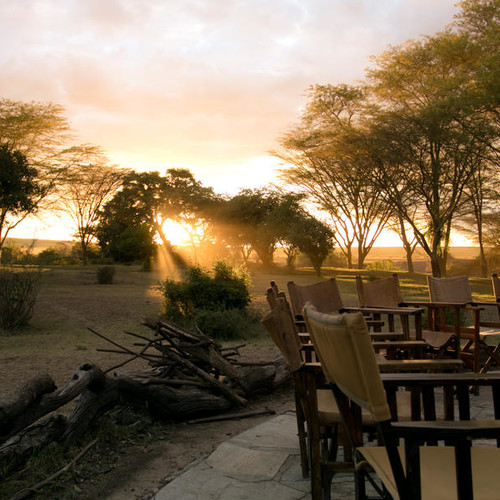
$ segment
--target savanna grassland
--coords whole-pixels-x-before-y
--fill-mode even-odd
[[[151,336],[151,330],[141,325],[141,319],[158,315],[161,309],[162,297],[154,287],[165,277],[159,271],[145,272],[135,266],[117,266],[113,285],[97,285],[96,267],[67,266],[41,269],[42,284],[30,326],[21,331],[0,333],[0,404],[13,395],[29,379],[40,373],[48,373],[59,386],[65,383],[79,365],[88,361],[106,370],[124,361],[124,356],[98,350],[113,347],[88,329],[94,330],[123,345],[133,348],[135,339],[123,332],[132,332]],[[52,449],[32,459],[31,465],[0,484],[0,498],[8,498],[16,492],[39,482],[65,465],[91,440],[97,439],[98,443],[80,460],[72,473],[66,473],[41,493],[38,498],[61,498],[134,500],[152,498],[155,492],[191,461],[210,453],[216,445],[232,435],[255,425],[267,417],[191,425],[180,423],[155,423],[140,413],[121,409],[99,422],[84,441],[65,451]],[[253,307],[265,312],[268,307],[263,296],[271,280],[276,281],[280,289],[286,290],[286,283],[291,280],[306,285],[320,279],[309,269],[302,268],[291,275],[279,267],[274,273],[250,272]],[[362,271],[339,269],[325,269],[322,278],[336,277],[345,305],[356,305],[355,275],[360,274],[370,279],[387,276],[393,271]],[[263,331],[258,335],[244,340],[246,347],[241,350],[243,360],[273,360],[278,351]],[[270,409],[278,413],[294,407],[292,389],[288,387],[275,394],[265,395],[250,402],[249,409]],[[410,274],[398,271],[403,294],[406,299],[424,300],[428,297],[425,274]],[[490,279],[470,278],[474,297],[485,300],[491,299]],[[146,366],[144,361],[135,361],[119,370],[133,369]],[[65,406],[59,413],[68,412]]]

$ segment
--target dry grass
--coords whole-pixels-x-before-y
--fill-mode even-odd
[[[122,356],[97,351],[98,348],[110,348],[108,344],[90,332],[89,327],[125,345],[131,345],[134,340],[123,331],[150,334],[150,330],[140,324],[143,318],[156,316],[161,308],[161,296],[152,289],[164,277],[156,272],[144,272],[133,266],[117,266],[113,285],[97,285],[96,267],[68,267],[43,269],[42,274],[42,287],[35,306],[34,316],[29,327],[14,334],[0,333],[0,400],[14,392],[29,378],[42,372],[48,372],[59,385],[66,381],[80,363],[93,362],[105,369],[123,360]],[[294,275],[281,272],[267,273],[255,273],[251,274],[253,302],[264,311],[267,307],[264,297],[270,281],[275,280],[281,290],[286,290],[287,281],[293,280],[302,284],[312,283],[320,279],[309,269],[300,269]],[[337,278],[345,305],[355,305],[357,301],[355,282],[356,273],[378,278],[391,274],[383,271],[372,272],[338,269],[325,269],[323,278],[333,276]],[[425,300],[427,296],[425,275],[399,272],[404,298],[409,299]],[[491,299],[491,285],[488,279],[472,278],[471,283],[475,297],[484,300]],[[254,342],[260,344],[269,342],[264,333],[262,339]]]

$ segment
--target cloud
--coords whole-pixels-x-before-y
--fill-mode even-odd
[[[228,168],[236,177],[235,164],[247,165],[254,158],[265,156],[276,140],[296,119],[307,88],[314,83],[354,82],[362,78],[369,56],[406,39],[437,31],[450,21],[455,10],[454,0],[253,0],[100,0],[0,0],[0,15],[2,19],[0,66],[2,73],[2,96],[19,100],[53,101],[65,106],[70,121],[83,142],[93,142],[105,148],[115,161],[148,164],[190,164],[199,169]]]

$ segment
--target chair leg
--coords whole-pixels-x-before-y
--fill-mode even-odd
[[[302,475],[305,478],[309,477],[309,461],[308,457],[307,444],[305,424],[305,416],[301,404],[296,397],[296,414],[298,434],[299,444]]]
[[[500,367],[500,343],[495,347],[488,345],[485,341],[481,340],[481,345],[484,350],[488,353],[488,357],[486,361],[481,368],[480,373],[485,373],[488,369],[493,363]]]

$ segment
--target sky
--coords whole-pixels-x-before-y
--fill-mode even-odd
[[[453,0],[17,0],[0,0],[0,97],[21,101],[52,102],[63,106],[78,143],[91,143],[102,147],[113,164],[142,171],[156,170],[164,173],[167,168],[186,167],[204,184],[221,193],[234,193],[245,187],[260,187],[275,181],[280,162],[269,153],[277,146],[279,138],[298,121],[308,87],[315,84],[356,83],[363,79],[371,56],[378,54],[389,46],[434,33],[450,22],[458,9]],[[36,237],[43,238],[49,229],[39,225]],[[35,232],[24,226],[24,233]]]

